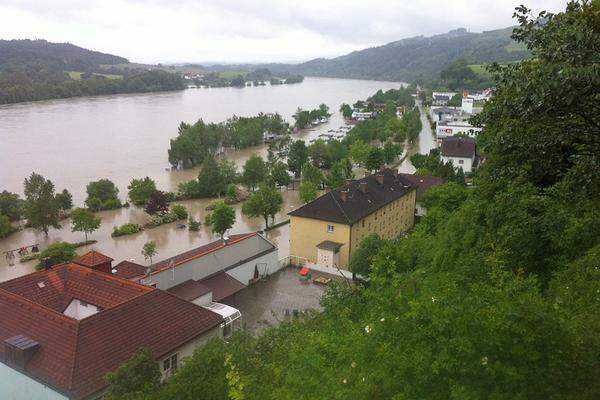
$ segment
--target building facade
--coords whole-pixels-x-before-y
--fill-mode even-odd
[[[460,167],[466,174],[472,172],[476,166],[476,144],[475,140],[469,137],[454,136],[454,137],[443,138],[442,141],[440,154],[440,158],[443,163],[450,162],[457,171]]]
[[[396,238],[413,227],[416,196],[416,188],[392,170],[384,170],[359,180],[349,181],[342,187],[329,191],[313,201],[290,213],[290,256],[333,271],[338,268],[347,270],[352,253],[369,234],[375,233],[385,239]]]

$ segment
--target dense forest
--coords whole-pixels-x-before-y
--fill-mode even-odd
[[[0,104],[81,96],[173,90],[179,90],[185,88],[183,80],[179,75],[160,70],[152,70],[133,68],[119,70],[120,75],[109,74],[105,72],[115,70],[114,65],[121,64],[129,64],[128,60],[121,57],[88,50],[69,44],[50,43],[43,40],[13,40],[9,41],[0,41]]]
[[[562,14],[532,16],[524,6],[516,13],[520,24],[514,37],[529,47],[536,59],[496,68],[496,93],[477,120],[486,127],[478,142],[487,159],[475,176],[473,188],[452,183],[434,188],[425,199],[428,214],[407,237],[379,245],[362,264],[350,263],[370,278],[368,283],[331,286],[322,300],[324,312],[304,316],[270,329],[258,338],[241,333],[229,341],[214,340],[194,353],[166,384],[161,384],[158,367],[151,357],[137,357],[110,377],[109,399],[465,399],[567,399],[590,400],[600,398],[600,271],[598,261],[600,254],[600,140],[600,108],[598,99],[600,50],[600,1],[571,3]]]
[[[330,59],[320,58],[298,64],[267,64],[263,66],[276,73],[285,72],[311,76],[399,81],[414,83],[424,83],[439,78],[440,72],[454,61],[463,58],[471,64],[481,64],[495,62],[503,63],[520,60],[530,56],[530,52],[511,38],[512,28],[509,28],[478,33],[473,33],[461,28],[444,34],[429,37],[418,36],[393,42],[380,46],[353,52],[346,55]],[[241,68],[244,66],[231,66],[231,68]]]

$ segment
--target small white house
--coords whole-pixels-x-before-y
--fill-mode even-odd
[[[455,136],[451,137],[447,137],[442,139],[441,151],[440,156],[443,163],[451,162],[453,166],[457,171],[461,167],[464,173],[468,173],[472,172],[475,166],[476,152],[476,143],[474,139],[468,137]]]

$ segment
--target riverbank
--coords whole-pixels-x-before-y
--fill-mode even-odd
[[[72,192],[75,206],[83,205],[87,182],[101,178],[111,179],[120,190],[120,198],[124,201],[131,178],[149,176],[155,180],[160,190],[175,191],[179,183],[197,178],[199,167],[174,172],[168,167],[167,154],[169,139],[175,135],[179,122],[203,118],[208,122],[221,121],[233,115],[254,115],[260,112],[279,112],[289,121],[298,106],[311,110],[324,102],[331,107],[333,114],[326,123],[293,135],[293,139],[302,139],[308,142],[331,130],[347,125],[337,109],[342,102],[350,103],[369,96],[378,90],[398,87],[397,83],[350,81],[327,79],[306,79],[302,85],[284,85],[271,87],[255,87],[242,91],[227,88],[191,91],[187,94],[132,95],[48,102],[41,108],[36,104],[0,107],[0,118],[7,122],[0,127],[0,137],[7,145],[0,149],[0,180],[7,190],[22,194],[22,180],[33,171],[42,173],[59,187],[65,187]],[[112,227],[128,223],[145,224],[149,218],[142,208],[132,207],[97,213],[102,219],[101,228],[89,237],[99,241],[92,247],[120,261],[128,258],[144,263],[140,252],[144,243],[151,240],[157,242],[158,258],[166,258],[214,240],[210,227],[202,226],[199,232],[191,232],[186,229],[176,229],[174,222],[128,236],[111,239]],[[21,230],[0,241],[0,252],[33,243],[39,243],[42,248],[56,241],[76,242],[83,240],[83,234],[70,232],[70,219],[61,222],[63,229],[51,230],[48,239],[30,229]],[[252,154],[267,157],[267,145],[262,145],[242,150],[227,150],[222,157],[234,162],[239,169]],[[263,229],[263,220],[244,217],[240,204],[235,205],[236,221],[230,233],[255,231]],[[265,234],[279,246],[280,259],[289,255],[289,225],[284,225]],[[0,282],[33,271],[34,263],[17,264],[11,268],[3,257],[0,261]],[[289,212],[301,204],[297,191],[283,191],[284,207],[276,216],[275,223],[285,221]],[[197,221],[205,221],[206,205],[214,199],[180,201]],[[306,98],[301,97],[311,85],[314,91]],[[205,108],[199,111],[195,106],[200,98]],[[229,106],[230,111],[224,111],[220,104]],[[82,133],[79,138],[67,132]],[[32,137],[39,133],[38,141]]]

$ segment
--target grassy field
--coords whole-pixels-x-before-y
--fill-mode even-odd
[[[485,79],[489,79],[492,77],[486,69],[486,64],[472,64],[468,66],[476,74],[481,77]]]
[[[77,80],[81,80],[81,77],[84,72],[78,71],[67,71],[67,72],[71,78],[72,79]],[[108,74],[93,73],[96,75],[103,76],[109,79],[122,79],[122,75]]]

